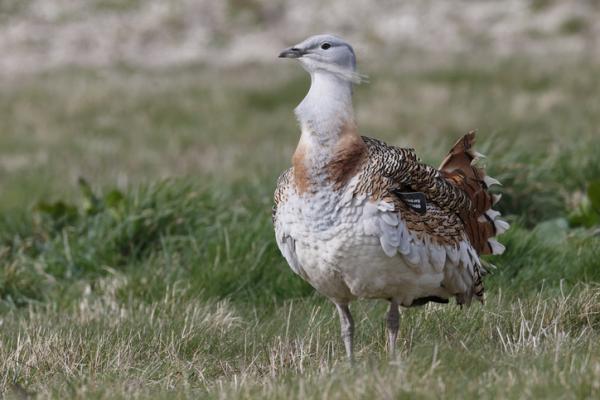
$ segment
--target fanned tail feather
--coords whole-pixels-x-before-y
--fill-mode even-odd
[[[472,205],[471,209],[461,212],[460,217],[465,225],[466,231],[472,245],[479,254],[503,254],[505,247],[494,238],[509,229],[509,224],[505,221],[500,219],[500,213],[491,207],[498,202],[501,196],[490,193],[489,188],[494,185],[500,185],[499,181],[486,175],[485,169],[476,166],[477,160],[484,156],[474,150],[475,132],[471,131],[461,138],[452,148],[439,167],[440,172],[444,178],[467,193]]]

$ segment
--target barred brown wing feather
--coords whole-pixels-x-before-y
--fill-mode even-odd
[[[377,176],[379,172],[384,178],[372,179],[369,183],[371,191],[375,197],[384,197],[385,193],[410,190],[424,193],[428,202],[436,204],[440,209],[459,216],[471,244],[479,254],[500,254],[504,247],[493,238],[507,229],[508,224],[498,218],[499,213],[492,208],[496,198],[489,191],[489,186],[499,183],[495,179],[488,177],[483,169],[473,165],[480,155],[474,151],[475,133],[470,132],[459,140],[452,148],[438,170],[420,162],[412,149],[405,149],[387,145],[380,141],[366,137],[362,137],[369,148],[370,163],[376,171],[372,171],[366,176]]]
[[[472,244],[479,254],[499,254],[505,249],[493,238],[508,228],[508,224],[498,218],[499,213],[492,209],[494,202],[494,196],[489,190],[489,186],[500,182],[487,176],[485,170],[474,165],[477,160],[481,155],[474,151],[473,146],[475,142],[475,132],[469,132],[455,143],[439,167],[441,174],[445,180],[465,192],[471,201],[471,207],[460,210],[459,215],[465,226],[466,232]]]

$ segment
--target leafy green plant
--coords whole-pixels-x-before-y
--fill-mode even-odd
[[[569,216],[570,225],[576,227],[581,226],[589,228],[600,225],[600,180],[589,182],[585,195],[581,196],[575,208]]]

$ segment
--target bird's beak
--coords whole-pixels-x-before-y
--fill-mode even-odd
[[[286,49],[281,52],[278,57],[281,58],[300,58],[307,52],[303,50],[295,47],[291,47],[291,48]]]

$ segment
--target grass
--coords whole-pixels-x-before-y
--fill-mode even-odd
[[[395,144],[415,147],[424,160],[436,164],[456,138],[469,129],[479,128],[479,150],[488,155],[488,169],[504,183],[502,208],[514,227],[500,239],[508,248],[504,255],[490,259],[497,267],[486,280],[487,302],[465,309],[437,304],[408,310],[402,315],[398,359],[387,360],[384,337],[384,303],[364,301],[352,305],[357,323],[357,364],[352,369],[345,363],[335,309],[290,271],[275,246],[270,219],[271,196],[276,176],[288,164],[298,134],[291,110],[307,90],[307,76],[290,65],[218,71],[195,66],[146,71],[121,67],[93,70],[69,68],[2,83],[0,94],[0,308],[0,393],[9,399],[31,395],[46,398],[476,398],[596,398],[600,392],[600,239],[591,230],[567,225],[575,200],[590,182],[600,179],[599,65],[589,60],[560,61],[526,57],[431,60],[427,55],[407,54],[403,60],[363,66],[373,82],[356,89],[356,108],[362,132]]]

